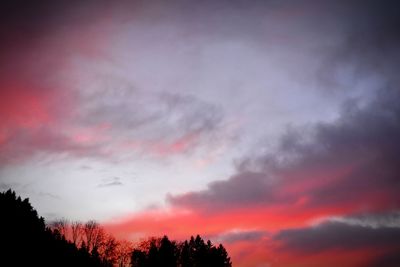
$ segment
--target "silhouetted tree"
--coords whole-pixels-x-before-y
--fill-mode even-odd
[[[178,254],[178,250],[175,242],[171,242],[166,235],[160,241],[160,245],[158,249],[158,254],[159,262],[162,263],[162,266],[169,267],[176,267],[177,265]]]
[[[125,240],[121,240],[118,245],[116,249],[117,259],[117,263],[118,267],[122,267],[129,266],[130,264],[132,250],[132,246],[131,242]]]
[[[130,259],[130,264],[135,267],[231,267],[232,263],[225,248],[221,245],[217,247],[209,241],[205,242],[199,235],[181,243],[169,240],[167,236],[160,238],[151,238],[140,243],[136,249],[132,250],[131,244],[127,241],[119,242],[113,237],[105,232],[95,221],[89,221],[84,224],[76,222],[69,224],[66,219],[55,221],[50,227],[46,227],[44,219],[40,217],[30,204],[28,199],[21,200],[13,191],[9,190],[0,194],[0,208],[2,215],[0,222],[0,266],[24,266],[95,267],[127,266]]]
[[[72,242],[76,245],[78,245],[80,242],[82,238],[83,229],[83,225],[81,222],[75,221],[71,223],[71,236]]]
[[[46,228],[44,219],[40,217],[30,204],[28,199],[23,200],[16,196],[15,192],[9,190],[0,194],[0,209],[2,213],[0,224],[0,266],[56,266],[65,267],[69,266],[86,267],[97,267],[110,266],[103,263],[96,254],[90,254],[84,245],[79,249],[71,242],[65,239],[65,236],[57,229]]]
[[[93,220],[90,220],[84,224],[83,229],[84,236],[87,249],[90,251],[96,246],[95,242],[98,242],[98,238],[97,238],[99,226],[98,223]]]
[[[216,248],[208,239],[207,244],[198,234],[195,239],[192,235],[189,241],[185,241],[179,244],[173,241],[170,241],[166,235],[160,239],[152,239],[142,242],[132,253],[132,258],[131,262],[133,267],[203,267],[231,267],[232,264],[224,247],[220,245]]]
[[[107,264],[111,266],[120,262],[119,260],[120,256],[118,253],[123,252],[117,248],[121,245],[112,235],[107,234],[99,224],[92,219],[84,224],[80,222],[75,222],[69,223],[67,219],[59,219],[52,222],[50,225],[55,235],[59,235],[63,238],[70,241],[78,247],[82,246],[92,254],[97,254],[104,264]]]
[[[180,253],[179,257],[178,266],[183,267],[189,267],[193,265],[192,262],[190,248],[188,241],[184,241],[180,246]]]
[[[132,253],[131,265],[135,267],[144,267],[148,266],[147,263],[147,253],[139,249],[134,249]]]
[[[60,235],[65,237],[65,239],[68,239],[68,233],[69,233],[68,229],[69,223],[67,219],[63,218],[56,220],[51,223],[50,226],[50,227],[53,231],[56,230],[58,231]]]
[[[100,245],[99,252],[100,258],[106,263],[110,264],[110,266],[112,266],[117,263],[118,256],[117,253],[117,247],[119,246],[119,242],[112,236],[108,235],[105,239],[101,246]]]

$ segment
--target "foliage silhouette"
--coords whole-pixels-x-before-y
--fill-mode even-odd
[[[97,267],[126,266],[130,265],[134,267],[231,267],[232,263],[223,245],[215,246],[209,241],[205,242],[198,234],[195,239],[192,235],[189,241],[179,242],[169,240],[167,236],[160,238],[151,238],[140,243],[138,247],[133,250],[130,241],[119,242],[112,236],[105,233],[103,229],[95,221],[90,221],[84,224],[76,222],[70,223],[65,219],[53,222],[50,227],[46,227],[44,219],[37,214],[27,199],[22,200],[11,189],[0,194],[0,208],[1,212],[0,227],[0,266],[37,266],[46,267],[50,266],[67,267]]]
[[[79,249],[71,242],[66,240],[64,236],[58,231],[47,228],[42,217],[39,218],[37,213],[30,204],[28,199],[22,199],[16,196],[15,192],[10,190],[0,194],[0,207],[2,214],[0,222],[0,266],[59,266],[96,267],[111,266],[106,262],[102,261],[96,253],[90,254],[84,245]]]
[[[231,267],[232,264],[225,248],[221,245],[216,247],[208,240],[206,244],[198,234],[195,239],[192,235],[189,241],[185,241],[181,243],[169,240],[167,236],[159,239],[152,238],[141,243],[139,247],[133,250],[131,262],[133,267],[215,267]]]

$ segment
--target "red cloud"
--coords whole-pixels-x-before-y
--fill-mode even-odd
[[[22,90],[18,88],[9,88],[5,87],[0,92],[0,126],[2,129],[19,127],[22,128],[37,128],[42,126],[49,122],[52,118],[52,115],[48,109],[47,103],[49,103],[48,98],[45,94],[40,94],[27,90]]]

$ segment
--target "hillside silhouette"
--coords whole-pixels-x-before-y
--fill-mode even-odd
[[[10,189],[0,194],[0,208],[2,213],[0,223],[0,266],[46,266],[106,267],[117,266],[122,267],[126,266],[139,267],[231,267],[232,263],[225,248],[221,245],[215,246],[209,240],[205,242],[199,235],[183,242],[172,241],[166,236],[159,238],[149,238],[132,247],[129,242],[118,241],[112,236],[107,234],[96,222],[92,221],[83,224],[76,222],[70,223],[65,219],[54,222],[51,226],[46,226],[45,221],[30,204],[28,199],[23,200]]]
[[[37,212],[30,204],[28,199],[22,199],[16,196],[15,192],[9,190],[4,193],[0,193],[0,204],[2,215],[0,222],[1,240],[0,249],[1,253],[0,266],[85,266],[90,267],[111,266],[106,263],[102,263],[98,256],[90,253],[85,247],[78,248],[71,242],[65,239],[61,234],[46,227],[44,219],[38,216]]]

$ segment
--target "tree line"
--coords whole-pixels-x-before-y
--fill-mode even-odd
[[[130,259],[133,247],[132,243],[126,240],[118,240],[113,236],[109,234],[94,220],[90,220],[84,223],[77,221],[69,222],[67,219],[63,218],[54,221],[49,224],[49,227],[55,235],[57,235],[71,243],[78,248],[86,250],[92,255],[97,256],[106,266],[117,266],[121,267],[130,266]]]
[[[198,234],[195,238],[192,236],[189,241],[179,242],[169,240],[167,236],[160,238],[153,238],[143,242],[139,246],[133,250],[131,257],[132,266],[141,267],[163,266],[168,267],[231,267],[232,264],[226,250],[222,245],[216,246],[213,245],[209,239],[206,243]]]
[[[221,244],[217,246],[213,245],[210,240],[206,242],[198,235],[182,242],[172,241],[166,236],[159,238],[152,237],[135,244],[125,240],[118,240],[108,233],[96,222],[92,220],[84,223],[75,221],[70,223],[67,219],[60,219],[46,225],[44,219],[38,215],[27,199],[23,200],[10,189],[0,194],[0,208],[1,212],[0,227],[0,266],[61,266],[110,267],[114,266],[123,267],[207,267],[231,267],[232,264],[226,250]]]

